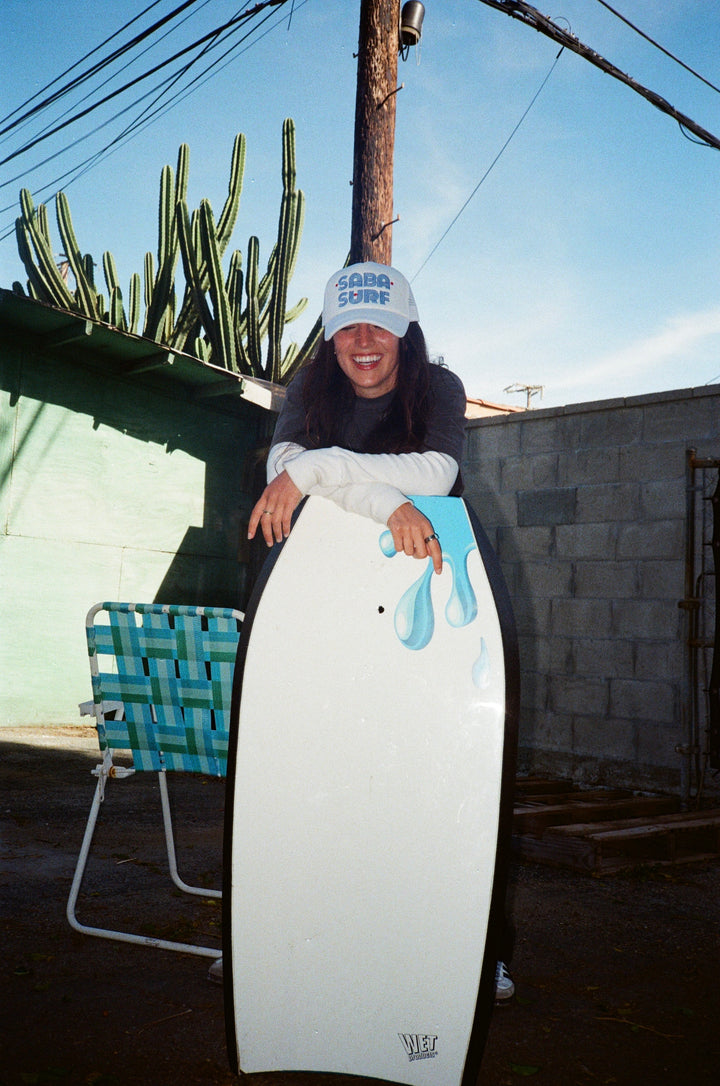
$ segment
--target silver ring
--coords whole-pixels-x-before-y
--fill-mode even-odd
[[[262,515],[268,515],[272,516],[272,511],[268,510],[264,510],[264,511]]]
[[[434,533],[433,533],[424,539],[424,541],[426,544],[432,541],[433,540],[437,540],[439,543],[439,537]]]

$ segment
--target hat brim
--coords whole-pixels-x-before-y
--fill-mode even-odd
[[[390,312],[385,313],[377,306],[368,307],[358,306],[354,306],[331,318],[324,327],[324,340],[330,340],[340,329],[359,323],[366,323],[380,327],[401,339],[407,333],[410,320],[396,313]]]

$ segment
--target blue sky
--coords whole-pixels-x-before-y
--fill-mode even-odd
[[[469,395],[523,406],[525,396],[504,391],[510,385],[543,385],[532,406],[553,406],[698,386],[720,381],[720,152],[689,141],[674,121],[627,88],[566,49],[553,69],[559,46],[542,35],[477,0],[427,0],[422,44],[400,65],[395,157],[394,263],[411,279],[430,348],[462,377]],[[105,248],[115,255],[123,287],[156,243],[159,174],[165,163],[175,164],[179,143],[190,145],[190,206],[207,196],[217,212],[224,200],[234,133],[247,136],[247,166],[234,247],[246,250],[248,234],[259,235],[263,267],[274,238],[279,204],[282,121],[289,115],[296,124],[298,183],[308,198],[305,230],[289,300],[309,296],[308,314],[289,329],[288,338],[302,340],[319,309],[325,280],[343,261],[349,244],[353,135],[359,0],[297,0],[270,17],[272,30],[179,105],[66,188],[80,245],[99,261]],[[101,8],[84,0],[5,0],[0,55],[0,110],[9,113],[148,5],[146,0],[104,0]],[[627,27],[596,0],[541,0],[534,6],[715,135],[720,137],[720,96]],[[616,9],[701,75],[720,87],[720,7],[695,0],[613,0]],[[49,203],[54,231],[54,204],[44,186],[117,132],[111,125],[39,170],[31,167],[116,112],[117,103],[1,167],[0,233],[12,224],[23,184]],[[236,13],[243,4],[210,0],[177,33],[122,76],[123,81]],[[24,278],[13,236],[0,242],[0,287]],[[451,230],[428,261],[429,255],[495,159],[550,71],[534,106]],[[3,138],[1,159],[40,129],[37,122]],[[165,0],[152,9],[154,18],[177,5]]]

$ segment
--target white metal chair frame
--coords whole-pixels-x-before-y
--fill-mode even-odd
[[[82,934],[215,958],[219,957],[219,949],[82,924],[76,917],[76,908],[108,780],[127,778],[142,770],[157,771],[170,878],[182,892],[207,898],[222,898],[222,890],[189,885],[179,874],[166,776],[167,770],[225,775],[232,680],[238,639],[243,616],[238,610],[171,605],[104,603],[95,605],[87,615],[86,628],[94,702],[81,704],[80,711],[94,713],[103,760],[91,771],[98,779],[67,903],[66,914],[71,927]],[[133,767],[114,765],[112,752],[116,749],[133,751]],[[106,624],[95,622],[99,612],[106,612]],[[112,670],[100,668],[99,657],[105,658]]]

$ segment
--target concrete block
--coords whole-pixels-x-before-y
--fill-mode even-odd
[[[663,767],[680,770],[682,763],[682,756],[677,753],[676,746],[683,743],[682,729],[678,721],[665,725],[647,722],[638,727],[637,738],[637,759],[640,766]]]
[[[471,493],[479,493],[488,492],[497,495],[502,491],[500,465],[499,459],[492,459],[480,465],[471,462],[464,458],[461,468],[462,477],[465,488],[464,494],[465,498]]]
[[[552,601],[551,611],[552,617],[552,632],[554,636],[562,636],[575,638],[596,637],[602,638],[611,636],[613,632],[612,601],[600,599],[559,598]]]
[[[580,416],[580,448],[590,448],[611,449],[635,445],[641,440],[644,411],[641,406],[629,406],[621,407],[609,405],[607,409],[588,412]]]
[[[578,486],[577,496],[576,523],[606,522],[620,522],[637,520],[641,514],[641,488],[639,483],[618,483],[594,484]]]
[[[560,485],[559,470],[560,456],[556,453],[538,454],[531,460],[531,481],[533,486],[540,488],[556,487]]]
[[[638,721],[653,721],[659,724],[670,724],[675,720],[677,711],[676,703],[677,689],[672,683],[653,681],[642,681],[630,679],[613,679],[610,683],[610,714],[615,717]]]
[[[551,676],[549,678],[549,708],[558,713],[588,715],[602,719],[607,715],[609,704],[609,683],[601,679],[576,676]]]
[[[571,667],[568,659],[569,643],[567,639],[554,638],[544,635],[542,631],[529,635],[519,636],[519,650],[521,665],[521,671],[523,676],[530,671],[536,671],[545,674],[549,672],[564,673],[571,673]],[[560,646],[562,642],[565,652]]]
[[[587,449],[570,445],[561,457],[559,467],[559,481],[564,486],[605,483],[610,484],[618,481],[619,471],[619,451],[612,446]]]
[[[523,740],[526,746],[530,746],[537,751],[548,751],[557,752],[568,751],[572,749],[572,716],[544,710],[534,715],[531,726],[524,729]]]
[[[577,672],[576,661],[574,651],[575,640],[571,636],[565,637],[556,635],[547,639],[549,644],[549,661],[548,668],[551,673],[556,676],[582,674]]]
[[[636,563],[594,559],[575,562],[574,590],[577,598],[602,598],[635,597],[638,593],[638,571]]]
[[[570,560],[595,559],[613,560],[616,556],[616,526],[611,523],[581,523],[558,525],[555,535],[556,548],[555,553],[559,559]]]
[[[542,599],[533,599],[526,592],[512,597],[512,603],[518,635],[534,636],[536,632],[548,630],[550,625],[552,601],[548,598]]]
[[[572,584],[573,572],[572,564],[568,562],[561,562],[554,559],[525,561],[522,566],[525,581],[534,597],[553,597],[564,596],[570,593]]]
[[[523,710],[542,711],[548,709],[549,695],[549,679],[547,675],[537,672],[523,671],[521,685],[521,705]]]
[[[686,646],[681,638],[664,642],[648,642],[638,641],[635,646],[635,657],[633,673],[633,677],[642,681],[661,679],[674,685],[677,690],[684,677]]]
[[[474,463],[482,463],[493,458],[508,456],[519,453],[521,436],[520,427],[515,415],[495,419],[467,420],[465,429],[466,441],[466,456]]]
[[[670,600],[617,599],[611,603],[612,619],[611,631],[615,637],[631,639],[641,639],[649,642],[676,641],[681,637],[681,613],[675,602]]]
[[[533,459],[522,456],[511,456],[498,459],[500,479],[500,490],[514,492],[519,491],[534,490],[536,485],[533,476]]]
[[[517,521],[517,506],[515,494],[509,493],[503,494],[487,485],[484,480],[471,479],[467,480],[464,496],[478,517],[485,531],[490,536],[499,525],[514,525]]]
[[[618,529],[617,554],[618,558],[649,559],[673,559],[684,553],[684,520],[678,518],[649,521],[620,525]]]
[[[718,434],[718,418],[720,418],[720,396],[709,396],[700,398],[686,397],[655,404],[651,407],[646,408],[643,426],[643,434],[645,442],[660,443],[675,443],[679,441],[684,445],[693,446],[704,439],[717,442]]]
[[[554,550],[554,528],[550,526],[514,526],[510,527],[499,527],[498,532],[498,552],[500,556],[520,560],[551,558]]]
[[[632,642],[614,638],[576,638],[571,641],[573,670],[578,675],[608,679],[624,677],[632,678],[634,674],[634,646]]]
[[[618,481],[659,480],[685,480],[685,443],[681,441],[661,444],[643,444],[619,449]]]
[[[682,557],[678,555],[678,559],[660,561],[652,560],[638,563],[639,585],[639,595],[646,599],[666,599],[676,602],[683,598],[685,565]]]
[[[662,520],[670,516],[684,517],[686,505],[686,485],[684,477],[668,480],[653,480],[642,483],[640,489],[640,507],[637,512],[638,519]]]
[[[573,718],[572,733],[572,751],[577,756],[588,757],[606,760],[635,761],[637,741],[635,725],[630,721],[610,718],[600,719],[591,715],[577,715]]]
[[[572,419],[569,424],[563,414],[557,414],[529,412],[523,414],[520,428],[521,434],[520,450],[524,456],[532,457],[542,453],[559,451],[574,443],[568,441],[568,426],[573,427]]]
[[[556,489],[559,485],[559,455],[555,453],[548,453],[530,457],[520,455],[501,458],[501,489],[506,490],[517,490]]]
[[[522,526],[567,524],[574,520],[575,514],[577,492],[574,487],[518,492],[518,524]]]

